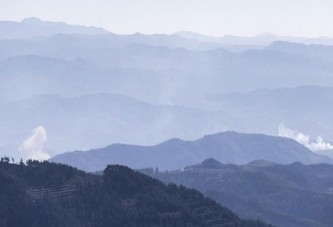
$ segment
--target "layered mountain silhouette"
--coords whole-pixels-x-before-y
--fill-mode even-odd
[[[151,35],[139,34],[119,35],[96,28],[69,25],[64,23],[48,22],[33,18],[18,22],[0,22],[11,27],[13,33],[22,26],[32,28],[30,35],[20,35],[16,38],[0,37],[0,104],[2,109],[0,123],[7,126],[0,129],[1,137],[0,150],[4,152],[9,149],[11,153],[17,155],[19,146],[35,127],[42,124],[49,133],[47,148],[52,155],[69,150],[103,147],[114,142],[148,145],[155,144],[173,137],[183,138],[188,140],[197,138],[202,135],[228,130],[276,135],[278,127],[281,123],[314,137],[321,136],[330,142],[333,137],[329,91],[333,84],[332,47],[325,45],[308,45],[286,42],[276,42],[264,47],[249,46],[238,43],[244,50],[233,52],[223,43],[191,37],[185,37],[181,34],[157,34]],[[100,93],[125,96],[144,104],[131,109],[126,101],[115,104],[113,108],[109,108],[112,102],[106,102]],[[78,101],[76,110],[70,106],[73,100]],[[92,96],[95,101],[87,103],[84,99]],[[1,35],[11,34],[0,27]],[[272,34],[265,34],[259,37],[274,38]],[[148,105],[154,109],[153,113],[144,108]],[[66,132],[58,125],[68,125]],[[84,111],[85,117],[76,117]],[[56,101],[55,96],[65,101]],[[43,30],[48,34],[38,34]],[[50,116],[55,116],[54,122]]]
[[[333,126],[333,39],[328,37],[309,38],[276,36],[267,32],[251,38],[234,36],[212,37],[190,32],[180,32],[173,34],[115,34],[102,28],[72,25],[61,22],[43,21],[37,18],[27,18],[20,22],[0,21],[0,153],[14,158],[0,157],[0,226],[76,226],[268,226],[262,222],[242,219],[258,219],[280,226],[333,227],[332,211],[333,207],[333,152],[332,148]],[[41,153],[52,156],[49,163],[29,160],[15,164],[9,163]],[[292,139],[275,136],[280,125],[290,127],[290,137],[298,139],[304,146]],[[173,184],[167,185],[129,168],[138,169],[148,175]],[[36,127],[44,129],[41,142]],[[89,174],[68,165],[94,173]],[[241,218],[225,207],[231,207]],[[195,190],[216,200],[220,205]]]
[[[21,39],[38,38],[55,35],[59,33],[76,34],[104,34],[109,32],[101,28],[82,26],[75,25],[71,25],[61,22],[53,22],[43,21],[34,17],[24,19],[20,22],[6,21],[0,21],[0,39]]]
[[[204,35],[198,33],[185,31],[181,31],[174,34],[185,38],[208,42],[220,43],[232,45],[252,45],[252,48],[269,45],[276,41],[293,42],[301,43],[306,44],[317,44],[332,45],[333,43],[333,38],[323,36],[315,38],[296,37],[290,36],[281,36],[274,34],[265,32],[255,36],[251,37],[244,37],[231,35],[227,35],[220,37],[215,37]]]
[[[0,41],[0,46],[3,51],[0,53],[1,65],[0,79],[4,82],[7,76],[18,82],[10,85],[4,83],[3,86],[18,87],[22,82],[18,76],[23,74],[28,78],[33,77],[37,69],[43,80],[51,79],[58,74],[64,74],[70,78],[83,79],[86,73],[96,75],[97,83],[92,83],[92,87],[84,88],[82,92],[94,92],[94,86],[98,84],[99,78],[103,77],[103,84],[113,85],[110,80],[117,76],[115,69],[125,69],[123,83],[128,83],[127,78],[138,79],[137,84],[142,85],[151,80],[160,87],[162,94],[155,94],[159,98],[169,95],[172,103],[187,104],[189,98],[185,101],[180,98],[187,94],[187,96],[193,95],[202,96],[213,93],[240,92],[248,91],[260,88],[277,88],[309,85],[326,86],[333,86],[330,75],[333,71],[331,62],[333,51],[329,46],[323,46],[314,52],[312,46],[304,46],[305,51],[301,51],[296,54],[291,50],[286,52],[282,48],[278,49],[273,45],[263,50],[251,50],[237,54],[228,52],[222,49],[217,49],[206,51],[195,51],[188,49],[176,49],[164,46],[154,46],[148,43],[141,42],[139,38],[127,42],[125,37],[120,36],[116,39],[126,44],[115,44],[111,34],[104,37],[93,36],[59,35],[49,39],[38,41],[6,40]],[[70,66],[72,61],[80,61],[84,67],[85,72],[76,71],[77,65]],[[55,85],[60,85],[68,84],[68,80],[57,80]],[[105,92],[110,92],[113,88],[100,87]],[[69,70],[60,72],[64,68]],[[125,89],[123,93],[132,89]],[[139,92],[144,93],[144,89]],[[242,81],[247,83],[238,83]],[[154,89],[153,85],[150,89]]]
[[[329,163],[333,163],[331,159],[327,157],[318,155],[312,152],[292,139],[256,134],[245,134],[233,132],[226,132],[206,136],[197,140],[191,141],[185,141],[178,139],[172,139],[154,146],[140,146],[120,144],[116,144],[103,148],[86,151],[76,151],[57,155],[49,161],[67,164],[74,166],[87,171],[95,171],[103,169],[107,164],[121,164],[137,169],[147,167],[157,167],[161,170],[173,170],[197,163],[204,159],[211,157],[225,163],[244,164],[259,159],[285,164],[295,162],[300,162],[308,164],[325,162]]]
[[[303,55],[296,55],[280,51],[264,50],[253,50],[240,54],[234,54],[220,49],[208,51],[195,51],[183,49],[175,49],[163,47],[155,47],[139,44],[123,47],[105,48],[101,47],[95,48],[77,42],[75,37],[68,45],[43,42],[39,44],[19,41],[0,41],[0,46],[4,47],[0,58],[2,58],[0,75],[2,96],[16,98],[21,94],[22,98],[43,94],[47,92],[40,89],[42,83],[47,84],[50,80],[54,86],[53,90],[60,86],[65,88],[52,91],[62,95],[70,94],[77,95],[99,91],[124,94],[152,102],[161,102],[182,105],[199,105],[197,100],[202,99],[205,95],[232,92],[243,92],[261,88],[272,88],[291,87],[308,85],[319,86],[333,86],[330,76],[333,72],[333,68],[328,56],[324,59]],[[36,91],[32,94],[19,92],[25,82],[24,79],[36,82],[35,86],[29,85],[29,91]],[[155,94],[152,96],[146,94],[147,86]]]
[[[41,125],[45,128],[48,138],[45,150],[52,156],[64,151],[80,149],[86,150],[95,147],[107,146],[111,143],[122,142],[120,143],[154,144],[175,136],[189,138],[198,137],[204,134],[227,128],[223,122],[227,122],[231,125],[237,122],[232,116],[222,111],[209,111],[196,108],[190,108],[179,106],[150,104],[127,96],[117,94],[95,93],[71,98],[67,98],[56,95],[47,95],[37,96],[33,98],[15,101],[0,101],[0,108],[4,110],[0,112],[0,121],[2,126],[0,132],[2,139],[12,145],[11,150],[8,146],[0,147],[1,151],[6,152],[11,151],[11,155],[15,158],[25,157],[23,152],[15,154],[15,149],[19,148],[22,142],[36,126]]]

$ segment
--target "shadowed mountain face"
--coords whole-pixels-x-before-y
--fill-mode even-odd
[[[258,218],[278,226],[305,227],[332,226],[333,220],[331,214],[333,207],[333,166],[325,164],[308,165],[304,165],[300,163],[295,163],[287,165],[282,165],[262,160],[253,162],[240,166],[228,164],[223,164],[214,159],[209,159],[199,164],[184,168],[182,170],[170,171],[166,173],[153,171],[148,169],[142,171],[147,174],[168,183],[173,183],[180,184],[197,189],[217,201],[221,204],[229,207],[243,217]]]
[[[216,227],[220,226],[243,227],[254,227],[269,226],[259,221],[243,220],[228,209],[220,206],[215,202],[206,198],[200,193],[192,189],[188,189],[182,186],[166,185],[159,181],[125,167],[117,165],[109,166],[105,169],[102,176],[97,176],[85,173],[68,166],[43,162],[30,161],[26,164],[11,164],[1,161],[0,166],[0,208],[1,212],[0,221],[0,226],[25,226],[29,227],[56,226],[161,226],[203,226]]]
[[[242,134],[234,132],[227,132],[207,136],[194,141],[184,141],[177,139],[172,139],[160,144],[153,146],[140,146],[116,144],[103,148],[84,152],[80,151],[70,152],[58,155],[50,159],[49,161],[69,164],[87,171],[94,171],[103,169],[108,164],[121,164],[129,166],[136,169],[146,167],[157,167],[163,170],[172,170],[181,168],[185,166],[197,163],[201,160],[212,157],[222,162],[229,163],[243,164],[258,159],[263,159],[279,163],[290,163],[294,162],[313,163],[317,163],[326,162],[333,163],[330,158],[318,155],[312,152],[303,146],[293,140],[284,138],[255,134]]]

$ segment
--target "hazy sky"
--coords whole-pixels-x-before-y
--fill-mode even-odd
[[[116,33],[171,33],[182,30],[193,31],[216,36],[228,34],[250,36],[265,32],[270,32],[282,35],[307,36],[311,37],[324,35],[333,37],[333,0],[0,0],[0,20],[12,20],[19,21],[26,17],[38,17],[44,20],[57,21],[63,21],[74,24],[80,24],[100,26]]]

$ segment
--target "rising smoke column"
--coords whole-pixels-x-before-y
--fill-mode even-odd
[[[22,151],[23,155],[26,159],[40,160],[45,160],[50,158],[50,155],[45,152],[44,150],[44,146],[47,140],[47,134],[45,129],[43,126],[39,126],[32,130],[32,135],[27,138],[27,139],[23,141],[22,145],[20,147],[20,151]]]
[[[295,140],[301,144],[305,146],[309,149],[313,151],[317,151],[328,150],[333,149],[333,145],[327,142],[325,142],[323,138],[319,136],[317,137],[315,141],[312,141],[309,135],[304,134],[295,130],[293,130],[287,127],[282,124],[279,125],[278,134],[279,136],[284,137],[290,138]]]

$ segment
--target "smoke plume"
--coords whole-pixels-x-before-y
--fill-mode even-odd
[[[333,149],[333,145],[328,142],[325,142],[323,138],[319,136],[317,137],[315,141],[311,140],[310,136],[294,130],[288,128],[282,124],[279,125],[278,134],[279,136],[284,137],[290,138],[295,140],[308,148],[313,151],[317,151],[328,150]]]
[[[20,149],[23,153],[26,159],[40,160],[45,160],[50,158],[50,155],[45,152],[44,150],[44,146],[47,140],[47,134],[45,128],[42,126],[38,126],[37,128],[33,129],[32,134],[31,136],[30,136],[25,140],[23,142],[20,148]]]

